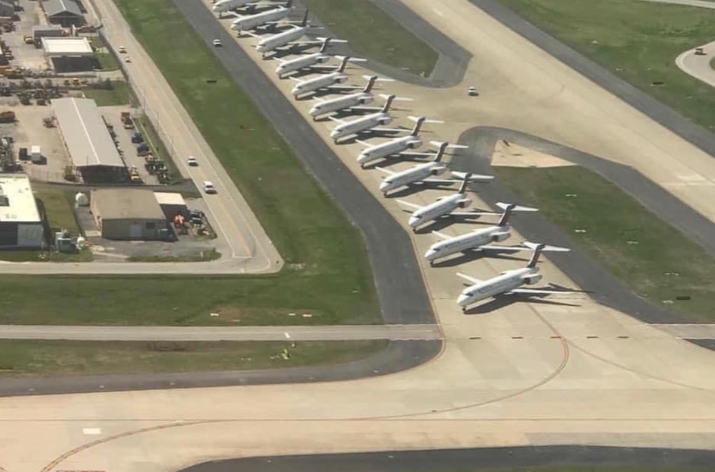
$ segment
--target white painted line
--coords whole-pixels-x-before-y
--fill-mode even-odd
[[[82,432],[86,435],[100,435],[101,433],[101,429],[99,428],[83,428]]]
[[[446,16],[443,13],[436,9],[433,9],[434,12],[441,17],[443,18]]]

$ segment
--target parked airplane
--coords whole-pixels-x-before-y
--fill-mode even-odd
[[[381,95],[386,101],[381,110],[375,113],[349,121],[342,120],[332,117],[329,118],[339,124],[332,131],[330,135],[332,139],[336,142],[341,138],[348,136],[362,133],[367,131],[374,132],[384,131],[387,132],[398,132],[406,130],[396,128],[390,129],[378,128],[378,126],[386,125],[391,123],[393,119],[389,114],[389,110],[396,95]]]
[[[498,251],[513,252],[532,249],[526,246],[514,246],[510,247],[500,246],[490,246],[489,243],[506,241],[511,236],[509,222],[512,212],[537,212],[537,209],[499,202],[497,206],[504,210],[500,220],[496,225],[454,237],[433,231],[441,240],[430,247],[424,256],[432,266],[436,260],[458,253],[470,251]]]
[[[287,30],[268,37],[260,39],[255,49],[264,55],[267,53],[285,46],[308,45],[319,45],[323,44],[326,38],[318,38],[318,40],[300,41],[302,37],[306,35],[308,31],[311,27],[307,25],[309,12],[306,11],[303,21],[298,25],[293,25]],[[249,35],[257,38],[261,38],[261,36],[248,32]]]
[[[393,139],[376,145],[372,145],[366,142],[358,140],[357,142],[366,147],[359,155],[357,160],[363,168],[367,163],[383,158],[395,155],[399,155],[405,157],[419,157],[430,156],[431,154],[419,152],[405,152],[409,149],[416,149],[422,146],[422,139],[418,136],[423,123],[443,123],[439,121],[428,120],[424,117],[410,117],[411,120],[415,121],[415,126],[408,136]],[[449,145],[448,148],[458,148],[464,146]]]
[[[239,17],[232,22],[231,29],[239,32],[239,37],[242,31],[256,28],[267,25],[270,26],[275,25],[292,14],[295,8],[292,6],[293,0],[289,0],[285,6],[279,6],[278,8],[251,15],[236,15]]]
[[[456,194],[446,197],[442,197],[433,203],[426,206],[417,205],[401,200],[397,200],[401,204],[415,209],[410,218],[408,224],[415,232],[420,226],[443,217],[448,217],[453,216],[471,218],[478,218],[485,215],[493,215],[496,213],[488,212],[458,212],[454,210],[466,208],[472,203],[471,199],[467,198],[467,186],[470,182],[472,174],[470,173],[465,174],[460,187]]]
[[[371,92],[375,84],[378,80],[383,81],[389,81],[392,79],[380,79],[376,76],[365,76],[368,82],[365,88],[360,92],[331,99],[327,99],[315,98],[319,103],[312,107],[309,113],[314,119],[321,115],[349,109],[352,111],[372,111],[376,112],[381,110],[381,107],[371,107],[361,106],[374,102],[374,97]],[[412,99],[396,97],[394,101],[405,101]]]
[[[341,86],[335,85],[345,82],[349,77],[343,73],[351,57],[343,57],[340,65],[336,71],[331,73],[303,80],[300,80],[290,77],[297,82],[291,92],[296,98],[302,95],[316,91],[320,89],[329,89],[334,91],[345,90],[352,90],[356,88],[355,86]]]
[[[338,66],[328,65],[322,66],[320,65],[330,60],[332,56],[325,53],[330,44],[337,43],[345,43],[348,41],[340,40],[336,40],[332,38],[323,38],[319,52],[305,55],[289,60],[285,60],[278,58],[275,59],[281,63],[276,69],[276,72],[281,79],[293,72],[305,69],[314,70],[335,70]],[[363,61],[361,59],[351,58],[351,62]]]
[[[272,3],[273,2],[266,2],[259,0],[219,0],[214,3],[212,7],[212,11],[219,13],[219,18],[221,17],[221,13],[228,12],[234,9],[250,6]]]
[[[450,143],[443,142],[438,144],[439,146],[433,161],[425,164],[421,164],[401,172],[394,172],[380,167],[376,167],[379,171],[389,174],[380,185],[379,189],[385,196],[389,192],[395,189],[416,184],[424,185],[424,184],[447,185],[460,182],[464,180],[464,174],[457,172],[452,172],[452,176],[458,179],[434,179],[428,177],[442,175],[448,170],[447,166],[441,162],[444,155]],[[472,175],[470,182],[480,182],[492,180],[494,176],[478,175]]]
[[[459,273],[457,275],[473,284],[462,292],[456,301],[465,313],[469,306],[484,299],[505,295],[540,295],[576,293],[572,291],[560,291],[544,289],[528,289],[518,288],[524,285],[532,285],[540,281],[543,277],[539,272],[537,263],[541,253],[546,250],[565,252],[570,250],[566,248],[551,247],[543,244],[528,243],[524,245],[535,251],[526,268],[507,271],[496,277],[486,280],[481,280]]]

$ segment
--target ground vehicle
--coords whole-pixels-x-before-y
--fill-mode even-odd
[[[467,91],[468,95],[471,96],[477,96],[478,94],[475,87],[474,86],[470,86]]]
[[[131,58],[128,56],[126,56],[124,60],[125,63],[129,63],[131,62]]]
[[[120,53],[125,54],[127,51],[125,46],[119,46],[118,50],[119,52]]]
[[[187,159],[187,164],[190,166],[198,166],[198,162],[194,156],[189,156]]]
[[[214,185],[211,181],[204,181],[203,184],[203,189],[205,193],[209,194],[213,194],[217,193],[217,191]]]
[[[213,42],[213,46],[216,47],[221,47],[222,45],[222,41],[219,39],[214,39]]]
[[[131,139],[132,143],[133,143],[137,144],[145,142],[143,136],[141,132],[134,132],[132,135]]]

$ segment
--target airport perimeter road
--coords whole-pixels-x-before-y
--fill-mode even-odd
[[[711,340],[715,339],[715,324],[653,324],[653,326],[674,336],[681,339],[696,340]]]
[[[437,325],[386,325],[340,326],[228,327],[170,327],[148,326],[132,327],[114,326],[25,326],[0,325],[0,339],[15,339],[95,341],[317,341],[378,340],[440,340],[441,334]]]
[[[169,139],[171,148],[175,151],[176,163],[183,175],[192,179],[199,189],[205,180],[213,181],[218,190],[217,195],[203,195],[208,208],[209,219],[218,236],[215,247],[223,256],[216,261],[196,263],[148,263],[104,262],[75,264],[33,263],[0,263],[0,274],[215,274],[236,274],[273,273],[279,271],[283,264],[282,258],[217,158],[151,59],[132,35],[127,24],[112,1],[97,1],[89,5],[102,22],[104,35],[115,49],[120,45],[125,46],[131,59],[131,63],[120,62],[152,123]],[[191,155],[197,157],[200,166],[190,168],[186,163],[186,157]]]

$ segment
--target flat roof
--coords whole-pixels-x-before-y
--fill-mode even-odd
[[[73,0],[43,0],[43,6],[48,16],[53,16],[62,13],[69,13],[78,16],[82,16],[82,14],[78,4]]]
[[[105,166],[110,167],[126,167],[120,156],[94,100],[73,98],[61,98],[51,100],[58,124],[73,163],[77,167]]]
[[[186,203],[183,197],[180,193],[158,192],[154,192],[157,202],[161,205],[179,205],[186,206]]]
[[[99,189],[92,191],[92,199],[97,210],[102,220],[123,219],[148,220],[166,220],[165,215],[151,190],[141,189],[123,189]]]
[[[77,38],[51,37],[43,37],[41,38],[44,51],[47,55],[65,55],[86,56],[93,55],[93,50],[90,43],[86,37]]]
[[[23,174],[0,174],[0,224],[9,222],[26,223],[39,223],[41,219],[28,177]]]

